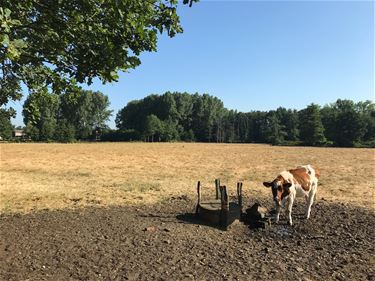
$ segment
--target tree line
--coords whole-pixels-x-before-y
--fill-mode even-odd
[[[25,126],[24,130],[28,138],[34,141],[44,141],[71,142],[77,140],[85,140],[94,138],[98,130],[106,127],[106,123],[113,112],[108,109],[110,103],[108,97],[100,92],[96,92],[77,89],[77,91],[65,93],[61,95],[46,92],[46,91],[33,92],[29,94],[24,104],[22,113]],[[5,139],[11,138],[13,129],[9,116],[6,112],[0,111],[0,136]]]
[[[268,143],[276,145],[347,146],[375,146],[375,104],[370,101],[356,102],[339,99],[335,102],[322,107],[312,103],[302,110],[288,109],[280,107],[275,110],[242,112],[225,108],[223,102],[216,97],[205,94],[201,95],[175,92],[167,92],[162,95],[150,95],[140,100],[135,100],[130,102],[117,113],[116,120],[117,130],[111,131],[103,136],[104,140],[182,141],[241,143]]]
[[[27,97],[23,107],[23,112],[25,126],[24,130],[29,138],[34,141],[47,141],[70,142],[77,140],[84,140],[95,139],[99,133],[101,141],[144,141],[148,142],[171,141],[234,143],[266,143],[277,145],[342,146],[346,147],[359,146],[375,147],[375,104],[370,101],[356,102],[339,99],[334,103],[323,106],[312,104],[301,110],[289,109],[280,107],[275,110],[242,112],[227,109],[219,98],[206,94],[194,94],[175,92],[167,92],[162,95],[150,95],[140,100],[132,100],[116,114],[116,130],[109,129],[106,124],[112,114],[109,105],[108,97],[100,92],[95,92],[78,89],[59,95],[49,93],[45,91],[33,92]],[[10,138],[14,128],[11,124],[9,115],[0,110],[0,136],[5,139]]]

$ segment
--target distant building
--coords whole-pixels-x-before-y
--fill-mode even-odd
[[[13,137],[16,138],[25,138],[26,136],[26,132],[25,134],[24,130],[20,129],[17,129],[13,130]]]

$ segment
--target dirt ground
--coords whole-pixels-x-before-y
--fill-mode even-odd
[[[302,219],[304,203],[298,200],[293,213],[295,226],[291,227],[286,225],[285,215],[282,215],[281,222],[267,230],[252,230],[242,223],[236,222],[226,231],[202,224],[193,217],[194,199],[184,196],[169,198],[154,205],[100,208],[91,207],[83,209],[71,210],[40,211],[27,214],[0,214],[0,280],[167,280],[375,280],[374,235],[375,216],[373,210],[320,200],[313,206],[311,220]],[[260,201],[262,205],[271,208],[269,197]],[[246,200],[245,207],[255,202]]]

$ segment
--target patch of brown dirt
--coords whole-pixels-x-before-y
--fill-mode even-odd
[[[185,197],[177,197],[156,205],[140,207],[87,208],[82,210],[58,211],[45,211],[24,215],[0,215],[0,280],[375,280],[374,241],[375,216],[372,211],[341,204],[336,204],[320,201],[313,206],[311,219],[307,221],[302,218],[304,204],[297,202],[293,215],[295,226],[287,227],[284,215],[279,225],[274,225],[268,230],[251,230],[241,223],[234,223],[227,232],[201,224],[190,215],[194,209],[194,202]],[[271,207],[268,199],[260,202],[267,207]],[[247,206],[255,202],[247,202]]]

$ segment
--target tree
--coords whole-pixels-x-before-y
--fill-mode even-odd
[[[152,143],[154,141],[154,137],[156,137],[160,138],[163,128],[162,129],[162,124],[159,118],[156,116],[152,114],[150,115],[148,115],[145,121],[145,126],[144,135],[147,139],[149,141],[151,137],[151,139]]]
[[[228,110],[225,115],[221,121],[221,126],[219,126],[218,131],[224,131],[224,133],[222,137],[222,141],[233,143],[238,141],[238,138],[236,132],[236,118],[237,112],[233,110]],[[220,132],[219,135],[221,135]]]
[[[304,109],[299,112],[300,126],[299,130],[300,132],[300,138],[303,143],[307,145],[317,146],[318,145],[323,145],[326,141],[324,134],[324,128],[321,119],[319,106],[315,104],[311,104]]]
[[[181,140],[187,142],[191,142],[195,141],[195,137],[194,133],[192,129],[187,130],[189,131],[184,131],[180,136]]]
[[[250,125],[250,121],[247,114],[245,113],[239,112],[236,117],[237,117],[238,131],[237,135],[240,142],[248,142],[250,133],[249,131]]]
[[[146,124],[146,118],[151,115],[156,116],[163,124],[163,126],[168,133],[160,137],[164,140],[170,140],[172,135],[174,140],[182,139],[191,141],[196,138],[199,141],[217,141],[217,136],[216,123],[223,118],[225,111],[223,104],[221,100],[208,94],[200,95],[198,94],[190,95],[186,93],[175,93],[167,92],[162,95],[152,94],[140,100],[130,102],[122,109],[118,113],[116,119],[116,125],[121,130],[127,130],[131,129],[136,130],[141,133],[147,131]]]
[[[116,127],[120,130],[124,130],[133,129],[138,131],[139,132],[143,131],[143,127],[144,125],[142,121],[143,116],[145,113],[143,109],[143,101],[141,100],[134,100],[132,101],[131,101],[123,108],[117,113],[115,121],[116,125]]]
[[[277,108],[276,113],[278,120],[280,120],[280,124],[283,126],[286,136],[285,134],[285,139],[289,141],[297,141],[298,139],[299,132],[298,127],[298,114],[296,110],[286,109],[282,107]]]
[[[0,139],[10,139],[12,136],[13,129],[13,125],[11,124],[10,117],[7,111],[3,109],[0,108]]]
[[[349,147],[361,142],[372,141],[375,136],[375,120],[372,114],[375,114],[374,104],[369,101],[365,102],[360,102],[356,104],[350,100],[344,100],[338,99],[335,103],[325,106],[322,110],[322,118],[323,124],[326,130],[326,137],[337,146],[345,146]]]
[[[140,63],[139,55],[144,51],[157,51],[157,33],[167,32],[168,36],[172,37],[181,32],[182,28],[176,10],[178,0],[110,0],[106,1],[98,0],[73,0],[67,1],[2,0],[0,11],[0,106],[4,105],[10,100],[18,100],[22,96],[21,83],[25,85],[31,92],[41,88],[45,90],[51,88],[54,93],[59,93],[76,87],[76,82],[90,84],[96,76],[104,82],[116,81],[118,77],[118,71],[125,71],[137,67]],[[184,0],[184,4],[191,4],[198,0]]]
[[[353,101],[349,100],[344,100],[338,99],[333,106],[333,110],[335,111],[335,128],[334,141],[336,145],[341,146],[353,146],[355,142],[359,142],[366,132],[366,125],[364,121],[361,117]]]
[[[96,92],[85,90],[66,93],[60,96],[61,102],[59,119],[65,120],[74,127],[76,132],[75,134],[78,139],[86,139],[91,135],[93,130],[97,127],[104,127],[112,113],[112,111],[108,109],[110,103],[107,96],[100,92]]]
[[[264,129],[266,126],[265,121],[266,123],[267,112],[259,111],[254,111],[249,113],[248,112],[249,123],[250,121],[249,127],[250,141],[253,142],[259,143],[266,142],[266,137],[264,133]]]
[[[166,93],[160,96],[156,96],[156,100],[151,109],[154,114],[161,120],[165,120],[169,119],[173,121],[177,121],[178,115],[176,106],[176,102],[172,93],[170,92],[166,92]]]
[[[190,137],[194,136],[194,134],[192,130],[192,118],[193,100],[193,96],[185,92],[183,93],[174,92],[173,95],[176,104],[177,116],[178,122],[181,127],[180,132],[181,133],[188,131],[190,131],[190,132],[186,134],[187,138],[190,140],[195,139]]]
[[[264,134],[266,142],[271,144],[274,145],[279,145],[283,143],[286,135],[285,128],[281,123],[281,122],[278,118],[277,113],[274,111],[269,111],[266,116],[264,124],[263,122],[262,133]]]
[[[321,109],[318,105],[312,104],[300,111],[293,110],[280,107],[276,110],[266,111],[253,111],[245,113],[226,109],[220,99],[207,94],[167,93],[160,95],[152,94],[140,100],[130,102],[117,114],[116,124],[119,129],[124,132],[130,131],[139,141],[141,135],[148,140],[171,141],[176,140],[210,142],[246,142],[269,143],[275,145],[286,144],[296,144],[302,142],[307,145],[326,145],[333,142],[337,145],[344,145],[336,140],[337,129],[351,132],[349,136],[353,139],[345,145],[349,146],[358,145],[372,146],[375,142],[375,105],[370,101],[355,103],[349,101],[339,101],[332,105],[328,105]],[[339,137],[344,133],[340,132]]]
[[[362,121],[364,124],[365,128],[365,132],[362,138],[363,142],[373,142],[375,145],[375,103],[372,103],[372,102],[368,100],[364,102],[358,102],[356,105],[356,110],[360,113]]]
[[[74,142],[75,140],[75,127],[71,124],[65,119],[61,119],[63,120],[59,120],[58,124],[57,124],[54,136],[54,139],[59,142],[66,142],[64,143]]]
[[[32,139],[39,141],[47,141],[53,139],[55,131],[59,106],[59,96],[55,94],[51,94],[43,90],[31,93],[27,98],[24,104],[23,109],[24,122],[26,125],[26,130]]]
[[[91,95],[91,109],[90,107],[91,113],[90,115],[91,119],[91,123],[94,129],[96,127],[102,128],[106,127],[106,123],[109,119],[113,112],[114,111],[107,109],[110,105],[109,99],[108,96],[107,96],[102,93],[98,91],[94,92],[88,91],[89,95]]]
[[[41,141],[54,140],[65,142],[70,142],[76,139],[86,139],[91,136],[94,129],[106,127],[105,123],[109,118],[112,111],[108,109],[109,104],[108,97],[100,92],[95,92],[83,90],[75,92],[69,92],[61,95],[51,94],[43,90],[30,94],[25,102],[23,110],[24,121],[28,133],[32,139]]]
[[[336,137],[336,129],[337,131],[336,124],[336,118],[337,112],[334,110],[332,105],[326,105],[320,110],[322,123],[324,127],[324,132],[325,136],[329,142],[333,143],[333,142]]]
[[[177,124],[173,121],[170,119],[169,119],[165,121],[161,121],[162,130],[161,131],[161,140],[166,141],[168,141],[179,140],[180,138],[177,128]]]
[[[217,121],[223,118],[225,112],[223,104],[221,100],[216,97],[206,94],[200,95],[196,93],[192,98],[193,105],[192,110],[192,128],[194,132],[195,136],[198,141],[206,142],[215,141],[216,143],[215,129],[215,125]]]

